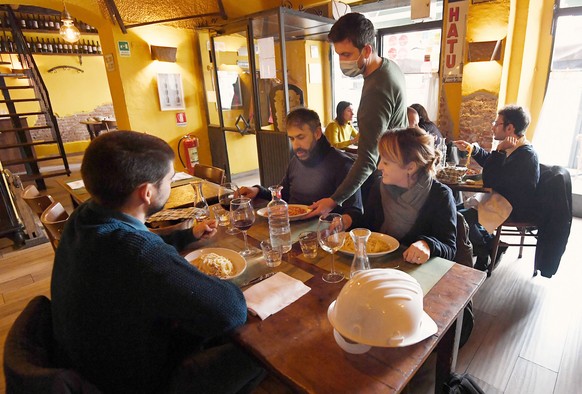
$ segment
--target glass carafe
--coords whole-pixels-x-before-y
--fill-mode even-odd
[[[370,230],[363,228],[357,228],[350,231],[350,235],[354,243],[355,254],[351,266],[350,273],[350,277],[354,276],[356,272],[371,269],[370,264],[368,256],[367,257],[366,246],[367,242],[371,234]]]
[[[197,181],[191,182],[191,186],[193,187],[194,191],[194,201],[193,205],[194,209],[194,218],[199,222],[209,218],[209,207],[203,194],[203,190],[202,186],[204,181],[200,180],[201,181]]]

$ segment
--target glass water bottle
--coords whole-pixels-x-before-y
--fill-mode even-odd
[[[267,206],[270,240],[273,247],[281,245],[282,253],[290,252],[292,246],[291,237],[290,226],[287,203],[281,198],[281,191],[283,187],[278,185],[269,187],[272,195],[272,199]]]

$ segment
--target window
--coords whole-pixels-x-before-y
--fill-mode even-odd
[[[561,7],[570,7],[559,11],[555,21],[554,44],[548,85],[533,142],[539,154],[541,163],[555,164],[571,168],[576,168],[582,172],[582,37],[579,33],[579,26],[582,24],[582,0],[561,1]],[[581,5],[574,8],[574,4]]]

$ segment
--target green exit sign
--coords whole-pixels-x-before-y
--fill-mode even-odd
[[[120,56],[130,56],[130,46],[128,41],[118,41],[118,48]]]

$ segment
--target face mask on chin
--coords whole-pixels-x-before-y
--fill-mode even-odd
[[[343,74],[349,77],[355,77],[359,75],[364,74],[363,73],[365,69],[365,62],[361,68],[358,67],[358,61],[360,58],[362,54],[361,53],[357,60],[340,61],[340,68]]]

